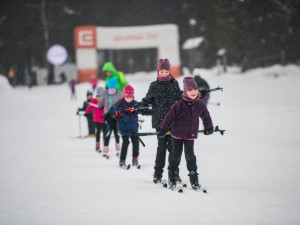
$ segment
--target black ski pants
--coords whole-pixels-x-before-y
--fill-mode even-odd
[[[100,142],[100,138],[101,132],[102,130],[103,136],[103,140],[105,139],[106,131],[107,133],[106,123],[101,123],[95,122],[94,125],[95,123],[96,131],[96,142]]]
[[[91,134],[95,134],[95,125],[93,121],[93,118],[89,117],[87,117],[88,126],[89,136]]]
[[[168,170],[172,172],[177,171],[178,171],[180,162],[181,160],[181,156],[183,151],[183,147],[184,145],[184,149],[187,167],[188,171],[195,171],[197,170],[196,157],[194,153],[194,140],[189,140],[172,138],[173,144],[173,150],[171,153],[170,160],[168,168]]]
[[[138,138],[133,136],[129,136],[125,135],[126,136],[122,136],[122,144],[121,151],[120,160],[126,160],[127,153],[130,142],[129,138],[130,140],[131,138],[132,148],[132,156],[134,157],[138,157],[139,155],[139,142]]]
[[[109,123],[107,123],[107,132],[105,136],[105,141],[104,145],[107,146],[109,145],[110,137],[113,130],[115,138],[116,139],[116,143],[120,143],[119,142],[120,137],[118,133],[117,122],[115,119],[111,119]]]
[[[155,164],[155,168],[154,166],[156,176],[161,177],[163,173],[165,165],[166,155],[167,149],[169,153],[168,160],[169,163],[170,159],[170,153],[172,150],[172,139],[171,135],[166,135],[166,136],[162,138],[158,136],[157,135],[158,143],[156,157]],[[160,129],[156,129],[157,133],[159,130]]]

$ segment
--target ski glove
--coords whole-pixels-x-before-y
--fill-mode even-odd
[[[205,135],[209,135],[213,134],[214,130],[213,128],[208,128],[210,129],[204,129],[204,133]]]
[[[142,106],[143,106],[143,101],[139,102],[133,107],[136,109]]]
[[[165,134],[169,131],[162,129],[160,129],[157,135],[158,135],[159,138],[163,138],[167,135]]]

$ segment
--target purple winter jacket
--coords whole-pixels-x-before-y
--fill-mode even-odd
[[[171,126],[171,132],[172,136],[177,137],[183,139],[194,139],[198,137],[199,121],[199,117],[201,118],[205,129],[209,129],[213,127],[212,121],[208,110],[204,103],[200,99],[193,102],[181,99],[177,102],[171,106],[170,110],[165,117],[160,129],[169,130]]]

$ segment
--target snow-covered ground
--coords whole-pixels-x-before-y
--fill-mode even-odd
[[[140,155],[141,171],[134,168],[127,171],[119,168],[112,138],[110,149],[111,157],[108,161],[94,150],[94,138],[79,139],[75,137],[79,135],[79,118],[75,115],[77,107],[82,105],[89,84],[82,84],[77,87],[77,100],[71,101],[68,85],[44,86],[34,87],[30,90],[25,87],[10,88],[4,77],[0,77],[0,224],[57,225],[89,224],[106,225],[125,224],[166,225],[185,224],[226,225],[241,224],[288,225],[300,223],[300,117],[300,68],[295,66],[274,66],[269,68],[252,70],[242,75],[232,67],[228,74],[217,76],[215,70],[197,70],[209,83],[212,89],[220,85],[225,91],[211,93],[210,103],[221,102],[220,106],[208,105],[214,124],[227,131],[224,136],[217,134],[206,136],[200,135],[195,144],[200,184],[208,190],[208,195],[193,191],[190,187],[181,194],[151,183],[157,143],[155,136],[142,138],[147,147],[140,147]],[[136,91],[136,99],[140,100],[146,94],[149,85],[156,77],[155,72],[149,73],[142,72],[126,76]],[[184,182],[189,184],[184,155],[181,164],[181,176]],[[145,116],[141,131],[151,131],[151,117]],[[81,118],[82,135],[88,133],[85,118]],[[131,145],[126,162],[131,163]],[[182,77],[179,82],[182,88]],[[168,178],[165,170],[164,178]]]

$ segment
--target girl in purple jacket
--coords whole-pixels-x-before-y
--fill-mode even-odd
[[[169,129],[171,132],[173,147],[168,168],[169,180],[169,184],[172,188],[176,186],[176,180],[175,178],[179,170],[179,166],[184,145],[184,147],[186,160],[191,184],[193,189],[199,189],[201,186],[198,181],[198,177],[196,159],[194,152],[194,141],[198,136],[199,122],[199,118],[202,119],[204,126],[204,134],[209,135],[213,133],[213,124],[209,113],[204,103],[200,100],[200,95],[198,91],[197,85],[193,77],[185,77],[183,81],[184,91],[182,95],[182,99],[171,106],[170,110],[165,117],[158,135],[163,136]]]

